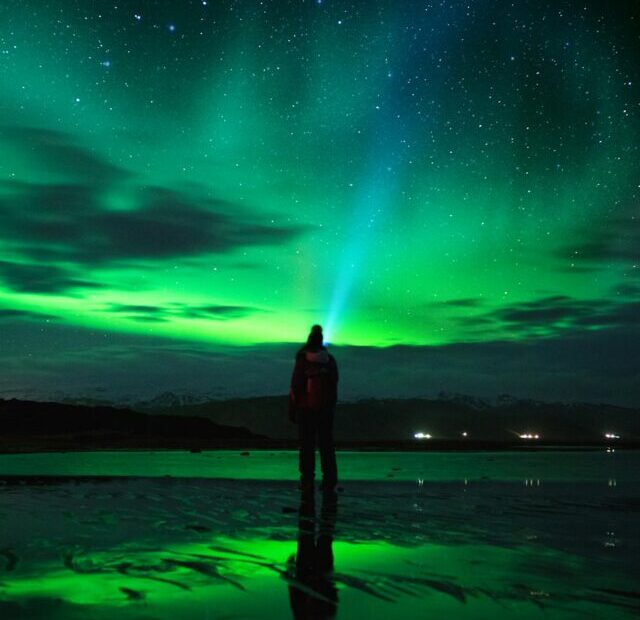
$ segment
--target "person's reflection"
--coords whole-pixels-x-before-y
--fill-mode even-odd
[[[298,535],[297,554],[289,559],[289,597],[294,619],[329,619],[337,616],[338,594],[333,578],[333,538],[337,513],[337,496],[335,492],[325,492],[323,496],[319,520],[316,527],[315,500],[313,494],[303,494],[301,498]]]

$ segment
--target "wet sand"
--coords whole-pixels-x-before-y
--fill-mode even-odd
[[[400,479],[382,478],[389,461],[368,467],[379,479],[345,480],[337,497],[315,494],[315,502],[302,501],[293,481],[267,479],[236,480],[181,476],[47,476],[45,471],[7,475],[0,458],[0,614],[2,618],[61,619],[241,618],[332,617],[354,618],[423,617],[523,618],[638,617],[639,603],[640,542],[637,525],[640,512],[640,487],[636,473],[611,479],[609,471],[580,481],[575,470],[562,476],[512,480],[512,473],[524,465],[499,461],[503,476],[454,480],[402,479],[401,469],[411,470],[416,463],[399,455],[395,462]],[[228,455],[231,464],[252,456]]]

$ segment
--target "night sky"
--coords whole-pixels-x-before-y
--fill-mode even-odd
[[[442,390],[491,396],[504,392],[535,398],[640,404],[640,12],[637,1],[420,2],[411,0],[341,2],[337,0],[195,1],[4,0],[0,9],[0,381],[0,395],[40,396],[56,392],[115,396],[151,394],[167,389],[230,395],[286,393],[293,351],[315,321],[323,324],[341,368],[343,397],[433,395]]]

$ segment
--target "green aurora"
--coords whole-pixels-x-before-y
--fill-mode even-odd
[[[447,346],[462,343],[519,342],[630,329],[638,324],[640,228],[638,224],[640,97],[638,16],[635,3],[565,2],[470,3],[360,2],[97,2],[20,0],[2,3],[0,30],[0,319],[34,326],[46,341],[40,345],[55,358],[60,340],[46,335],[50,325],[105,334],[104,338],[144,336],[221,348],[299,342],[314,321],[328,325],[330,342],[344,347]],[[21,331],[4,336],[20,346]],[[13,379],[31,376],[23,366]]]

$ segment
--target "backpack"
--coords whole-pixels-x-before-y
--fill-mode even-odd
[[[330,364],[326,361],[311,361],[308,356],[306,359],[305,378],[305,398],[306,408],[313,410],[321,410],[333,405],[335,400],[335,390],[334,379],[330,370]]]

